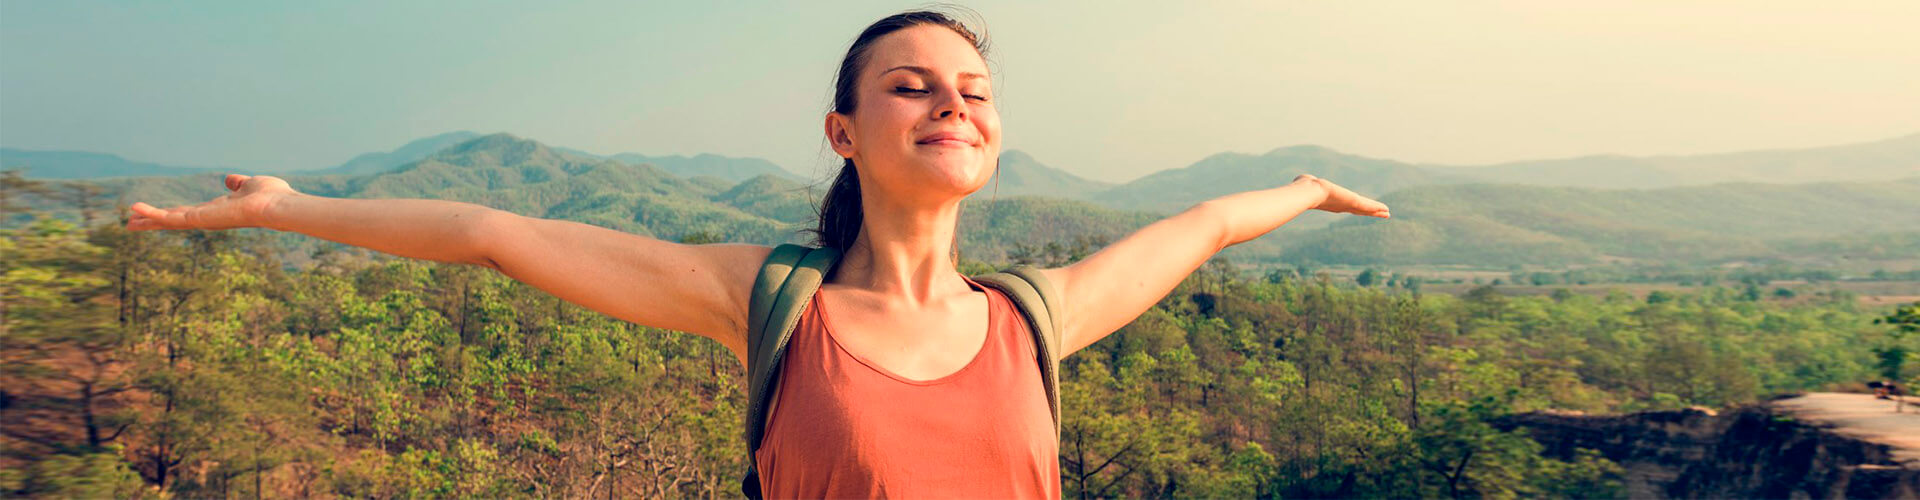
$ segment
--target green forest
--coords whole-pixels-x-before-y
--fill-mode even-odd
[[[724,348],[705,338],[629,324],[588,311],[480,267],[408,260],[319,246],[301,267],[288,264],[282,235],[258,230],[127,232],[101,207],[75,205],[85,222],[33,213],[12,193],[0,199],[0,216],[29,220],[0,233],[0,490],[9,496],[179,498],[355,497],[735,497],[744,467],[742,370]],[[1863,307],[1849,294],[1834,292],[1787,297],[1728,282],[1678,292],[1516,295],[1485,285],[1457,295],[1423,292],[1409,280],[1341,279],[1302,268],[1249,276],[1216,258],[1130,325],[1062,362],[1061,483],[1065,497],[1620,497],[1622,468],[1592,452],[1550,457],[1523,431],[1502,431],[1491,422],[1501,416],[1546,409],[1609,412],[1723,406],[1912,372],[1920,304],[1889,311]],[[1095,239],[1022,241],[961,267],[981,273],[1019,263],[1060,266],[1088,253]],[[59,191],[11,176],[6,191],[59,199]]]

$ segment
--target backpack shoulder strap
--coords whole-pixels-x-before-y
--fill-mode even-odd
[[[974,277],[975,281],[992,287],[1008,295],[1026,318],[1033,336],[1045,389],[1053,414],[1057,440],[1062,428],[1058,374],[1059,358],[1062,348],[1060,333],[1063,329],[1061,318],[1063,296],[1038,269],[1030,266],[1017,266],[1005,271]]]
[[[749,498],[761,498],[754,457],[764,436],[768,410],[778,382],[780,363],[799,317],[838,259],[840,253],[830,248],[815,248],[784,243],[774,249],[762,266],[751,291],[747,334],[748,370],[748,410],[744,416],[748,471],[742,482],[742,492]]]

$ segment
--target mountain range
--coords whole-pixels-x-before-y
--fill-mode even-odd
[[[1920,133],[1878,141],[1818,148],[1753,151],[1721,154],[1635,157],[1618,155],[1599,155],[1562,159],[1513,162],[1481,167],[1439,167],[1443,171],[1491,183],[1600,188],[1653,188],[1743,182],[1781,184],[1815,182],[1888,180],[1920,176]]]
[[[25,177],[39,179],[95,179],[100,178],[169,176],[208,172],[247,172],[237,168],[173,166],[127,160],[112,154],[69,151],[44,151],[4,148],[0,150],[0,170],[19,168],[26,169]],[[730,182],[740,182],[765,173],[796,180],[800,177],[764,159],[733,157],[712,154],[651,156],[635,153],[599,155],[569,148],[552,148],[558,152],[582,157],[611,159],[631,164],[650,164],[682,177],[711,176]],[[263,173],[274,175],[365,175],[389,171],[426,158],[450,147],[482,137],[478,132],[456,131],[414,140],[392,150],[360,154],[339,165],[314,169]]]
[[[0,148],[0,170],[22,169],[25,177],[36,179],[90,179],[143,176],[173,176],[221,170],[214,167],[176,166],[128,160],[114,154],[74,151],[42,151],[7,148]]]
[[[1731,183],[1638,190],[1483,184],[1419,186],[1389,193],[1380,199],[1394,208],[1392,220],[1369,221],[1346,218],[1322,228],[1288,233],[1277,253],[1298,260],[1357,265],[1386,264],[1454,263],[1497,266],[1507,263],[1550,265],[1584,264],[1604,261],[1713,262],[1784,258],[1812,265],[1834,265],[1851,258],[1876,259],[1920,255],[1920,176],[1893,181],[1792,184]]]
[[[571,220],[675,241],[703,234],[735,241],[771,243],[804,241],[800,232],[811,220],[819,193],[811,186],[777,174],[763,174],[734,184],[713,176],[682,177],[652,164],[627,162],[569,152],[506,134],[493,134],[468,140],[391,170],[367,175],[278,175],[303,192],[322,196],[352,198],[427,198],[475,203],[534,217]],[[1064,233],[1111,239],[1156,219],[1153,214],[1109,210],[1083,201],[1016,196],[1003,199],[969,202],[964,227],[985,229],[969,247],[991,246],[970,256],[986,259],[1004,259],[1011,247],[1044,245]],[[121,202],[142,201],[159,206],[190,204],[220,196],[224,191],[216,172],[169,177],[94,179]],[[271,233],[295,253],[326,243],[297,234]],[[45,202],[46,211],[61,211]]]
[[[1060,169],[1048,166],[1038,161],[1028,154],[1017,150],[1009,150],[1001,154],[995,176],[987,185],[975,193],[974,197],[1024,196],[1028,195],[1061,197],[1075,199],[1086,199],[1095,193],[1102,192],[1114,186],[1109,183],[1089,180]]]
[[[409,163],[417,161],[449,147],[480,137],[481,134],[468,131],[455,131],[412,141],[391,151],[363,153],[338,166],[301,172],[310,175],[363,175],[388,171]]]
[[[1045,195],[1092,201],[1111,207],[1169,212],[1233,191],[1284,184],[1302,172],[1332,179],[1359,192],[1380,195],[1410,186],[1479,183],[1623,189],[1644,189],[1740,182],[1779,184],[1889,180],[1920,176],[1920,133],[1883,140],[1836,146],[1699,155],[1644,156],[1600,155],[1467,166],[1412,163],[1354,155],[1312,145],[1282,147],[1260,155],[1229,152],[1212,155],[1185,167],[1164,170],[1118,185],[1088,179],[1042,163],[1023,151],[1004,151],[998,178],[981,191],[980,196]],[[165,165],[129,160],[111,154],[69,151],[40,151],[0,148],[0,169],[27,168],[27,178],[72,179],[136,176],[163,176],[240,169]],[[576,156],[656,166],[681,177],[711,176],[734,184],[766,173],[802,181],[806,179],[765,159],[702,154],[692,156],[627,153],[601,155],[555,146],[552,150]],[[482,134],[459,130],[412,141],[392,150],[361,154],[337,166],[291,172],[306,175],[364,175],[395,169]]]
[[[1865,145],[1779,152],[1645,159],[1641,173],[1690,168],[1686,177],[1644,183],[1682,186],[1630,189],[1489,183],[1486,167],[1439,167],[1360,157],[1310,145],[1280,148],[1261,155],[1225,153],[1117,186],[1086,180],[1014,150],[1003,154],[997,179],[967,202],[962,221],[963,247],[973,259],[1004,258],[1021,248],[1088,240],[1110,240],[1192,203],[1236,191],[1283,184],[1299,173],[1312,173],[1375,196],[1395,207],[1393,220],[1377,220],[1310,212],[1267,237],[1229,250],[1235,260],[1274,263],[1507,266],[1629,261],[1706,263],[1775,258],[1826,259],[1920,254],[1920,177],[1899,178],[1920,154],[1920,135]],[[655,157],[633,154],[599,156],[503,134],[454,133],[423,139],[386,153],[360,156],[338,167],[279,175],[302,191],[325,196],[364,198],[429,198],[472,202],[531,216],[573,220],[666,239],[705,234],[728,240],[767,243],[802,240],[820,189],[765,161],[714,156]],[[189,170],[183,175],[94,179],[124,203],[142,201],[161,206],[196,203],[222,195],[218,170]],[[1747,182],[1683,185],[1720,176],[1758,175],[1734,167],[1743,159],[1764,172],[1857,179],[1792,184]],[[290,244],[313,244],[310,237],[283,235]],[[1845,165],[1867,171],[1830,172]]]

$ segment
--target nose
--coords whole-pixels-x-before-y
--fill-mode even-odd
[[[939,120],[954,117],[964,120],[968,118],[967,107],[964,96],[957,90],[950,89],[940,93],[940,97],[933,108],[932,119]]]

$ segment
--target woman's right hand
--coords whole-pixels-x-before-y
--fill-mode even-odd
[[[298,193],[288,183],[277,177],[228,174],[223,181],[231,192],[207,202],[190,206],[180,206],[164,209],[157,208],[143,202],[136,202],[130,208],[132,215],[125,229],[133,231],[167,229],[202,229],[211,230],[265,226],[266,212],[278,199]]]

